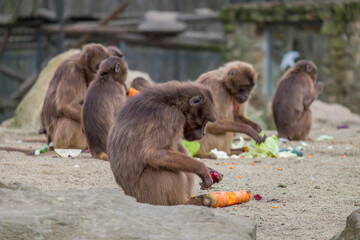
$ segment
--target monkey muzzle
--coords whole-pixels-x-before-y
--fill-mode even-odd
[[[249,95],[248,91],[244,91],[246,92],[243,92],[236,94],[236,101],[241,104],[242,103],[246,102],[248,100],[249,96]]]

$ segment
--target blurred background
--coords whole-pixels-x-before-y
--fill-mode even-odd
[[[160,82],[171,80],[194,80],[203,73],[217,68],[227,61],[240,60],[253,64],[259,74],[257,87],[251,101],[253,111],[258,110],[268,128],[274,127],[267,123],[271,120],[270,106],[272,94],[280,77],[297,60],[304,59],[313,60],[318,67],[318,81],[324,82],[325,88],[319,98],[327,102],[345,105],[354,112],[360,113],[360,2],[352,0],[316,0],[308,1],[292,0],[282,1],[240,0],[78,0],[0,0],[0,122],[13,116],[16,107],[37,79],[37,75],[52,57],[71,48],[77,48],[87,42],[97,42],[118,47],[125,53],[130,69],[148,73],[153,81]]]

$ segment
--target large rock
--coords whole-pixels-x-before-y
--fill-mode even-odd
[[[81,51],[77,49],[72,49],[58,55],[50,60],[45,68],[41,72],[36,82],[27,94],[16,108],[14,117],[8,121],[7,121],[5,125],[6,127],[23,128],[36,131],[40,128],[40,116],[43,104],[47,89],[52,78],[58,66],[65,60],[76,53]]]
[[[340,233],[334,236],[331,240],[359,240],[360,238],[360,208],[351,213],[347,218],[345,229]]]
[[[360,124],[360,116],[351,112],[350,109],[342,105],[338,104],[332,104],[324,102],[319,100],[315,100],[310,107],[310,108],[312,112],[312,116],[314,120],[322,120],[334,125],[337,125],[342,123],[355,124]]]
[[[36,189],[19,184],[8,186],[0,183],[0,239],[135,239],[139,240],[146,239],[153,240],[170,239],[256,239],[256,227],[249,218],[239,216],[220,214],[219,210],[193,206],[156,206],[138,203],[132,198],[125,195],[117,189],[104,189],[72,190],[57,192],[42,192]]]

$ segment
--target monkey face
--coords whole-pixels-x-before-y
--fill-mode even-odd
[[[206,124],[209,122],[215,122],[217,118],[216,113],[215,107],[212,96],[211,92],[207,89],[205,95],[199,95],[191,97],[189,101],[190,107],[188,112],[185,116],[186,118],[186,122],[184,128],[184,138],[189,141],[199,140],[204,137]]]
[[[250,65],[248,66],[236,68],[231,68],[227,74],[227,76],[224,80],[224,84],[230,95],[239,103],[243,103],[247,101],[251,93],[251,92],[255,85],[256,78],[256,74],[253,68]]]

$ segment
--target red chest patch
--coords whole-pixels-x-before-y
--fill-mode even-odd
[[[237,111],[239,107],[239,103],[238,103],[235,101],[233,101],[233,112],[237,112]]]

